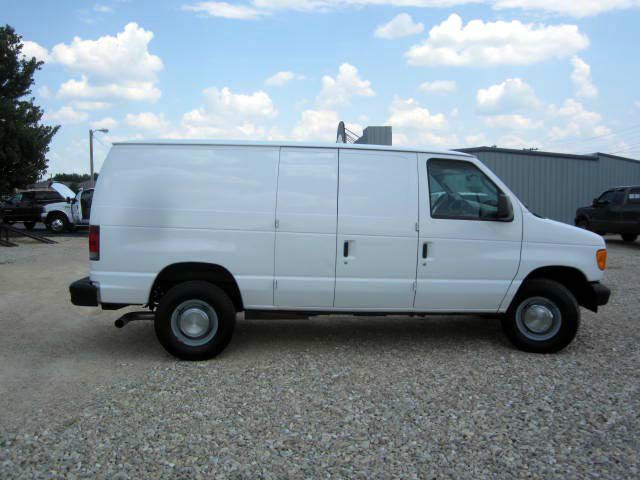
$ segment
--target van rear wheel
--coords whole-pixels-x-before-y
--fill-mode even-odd
[[[236,312],[232,302],[225,292],[213,284],[202,281],[188,281],[172,287],[161,299],[156,313],[155,326],[156,336],[164,348],[173,355],[184,360],[206,360],[214,357],[224,350],[231,338],[235,327]]]
[[[526,282],[512,303],[506,315],[502,320],[503,331],[515,346],[522,350],[537,353],[553,353],[561,350],[571,343],[578,330],[580,319],[580,310],[577,301],[572,293],[563,285],[553,280],[541,279],[535,279]]]
[[[621,235],[624,242],[634,242],[637,240],[638,236],[637,234],[623,234]]]

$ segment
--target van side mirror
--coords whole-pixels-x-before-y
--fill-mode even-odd
[[[513,208],[511,203],[509,199],[504,193],[500,192],[498,200],[498,204],[496,216],[496,220],[504,222],[509,222],[513,221],[514,216],[513,212]]]

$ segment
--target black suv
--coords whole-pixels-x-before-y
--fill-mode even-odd
[[[640,233],[640,186],[632,186],[630,187],[618,187],[606,191],[599,197],[593,200],[592,207],[580,207],[576,213],[575,225],[595,232],[601,235],[608,233],[615,234],[620,234],[625,242],[634,242]]]
[[[41,221],[42,207],[47,204],[59,202],[64,202],[65,200],[60,194],[52,190],[30,190],[17,193],[10,196],[0,204],[0,218],[4,223],[11,224],[18,222],[23,222],[25,228],[29,230],[33,229],[36,223]]]

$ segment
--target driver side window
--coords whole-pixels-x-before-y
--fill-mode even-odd
[[[601,204],[605,204],[610,203],[613,199],[614,195],[614,191],[610,190],[602,194],[598,199],[598,203]]]
[[[431,218],[471,220],[491,220],[497,218],[499,202],[501,191],[487,176],[472,163],[464,161],[437,159],[429,159],[428,164],[429,198],[430,200]]]

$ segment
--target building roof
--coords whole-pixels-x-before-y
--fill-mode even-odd
[[[335,148],[361,150],[374,150],[437,154],[446,155],[455,155],[466,154],[464,152],[451,150],[435,149],[427,147],[422,148],[414,147],[391,146],[362,144],[349,144],[321,142],[310,143],[308,142],[281,142],[259,141],[240,141],[230,140],[226,141],[218,140],[141,140],[135,141],[114,142],[113,146],[124,145],[185,145],[208,146],[256,146],[279,147],[329,148]]]
[[[634,162],[640,162],[640,160],[598,152],[591,154],[575,154],[534,150],[501,148],[497,147],[482,146],[480,147],[464,148],[456,150],[458,151],[470,154],[481,153],[502,153],[522,155],[538,156],[564,158],[591,161],[598,161],[601,157],[605,157],[620,160]]]

